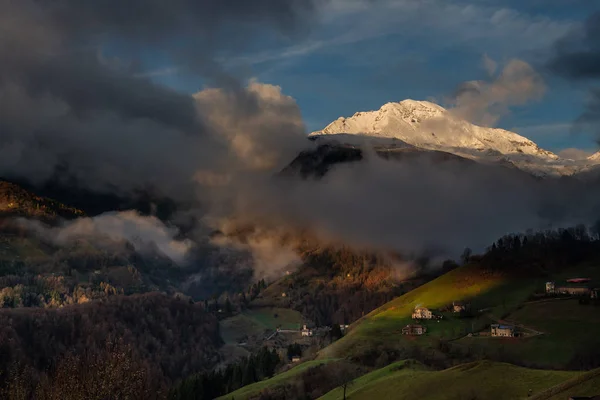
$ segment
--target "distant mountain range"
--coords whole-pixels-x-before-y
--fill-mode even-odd
[[[400,102],[384,104],[378,111],[357,112],[351,117],[340,117],[321,130],[311,133],[309,137],[319,140],[335,139],[339,143],[355,145],[367,142],[380,146],[392,146],[396,148],[408,148],[439,151],[450,153],[482,163],[501,164],[511,164],[520,169],[538,176],[568,176],[590,171],[600,166],[600,152],[582,160],[566,159],[541,148],[534,142],[516,133],[501,129],[477,126],[457,117],[450,111],[436,104],[425,101],[405,100]]]

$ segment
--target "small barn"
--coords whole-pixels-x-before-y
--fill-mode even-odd
[[[491,336],[494,337],[514,337],[515,335],[515,330],[514,326],[508,325],[496,324],[492,324],[491,327]]]
[[[421,335],[425,333],[427,328],[422,325],[416,324],[410,324],[402,328],[402,334],[405,335],[413,335],[411,336],[417,335]]]
[[[433,318],[433,314],[428,308],[420,306],[416,306],[412,316],[413,319],[431,319]]]

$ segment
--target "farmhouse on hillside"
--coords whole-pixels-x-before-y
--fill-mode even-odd
[[[514,337],[515,335],[515,329],[513,326],[507,325],[496,324],[492,324],[491,327],[491,336],[494,337]]]
[[[303,325],[303,330],[302,328],[301,334],[302,336],[311,337],[313,336],[313,330],[308,328],[307,325]]]
[[[457,302],[453,302],[452,307],[452,311],[455,313],[459,313],[465,311],[466,311],[466,305],[462,303]]]
[[[411,324],[402,328],[402,334],[405,335],[421,335],[425,333],[426,331],[426,327],[416,324]]]
[[[433,314],[428,308],[420,306],[416,306],[412,316],[413,319],[431,319],[433,318]]]

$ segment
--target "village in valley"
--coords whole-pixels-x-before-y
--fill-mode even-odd
[[[525,338],[545,334],[535,329],[521,324],[517,321],[504,319],[493,315],[488,308],[475,310],[470,301],[454,301],[446,306],[435,309],[419,304],[415,306],[410,317],[412,321],[401,329],[401,336],[417,337],[430,334],[436,336],[442,331],[448,331],[447,326],[458,320],[463,321],[462,328],[449,340],[457,340],[464,337]],[[266,345],[279,349],[282,357],[287,359],[292,364],[298,363],[315,352],[333,337],[340,338],[351,330],[351,325],[345,324],[326,326],[316,326],[309,322],[302,323],[277,325],[251,337],[247,337],[236,340],[234,346],[249,349]],[[530,296],[526,304],[533,304],[541,302],[577,299],[581,305],[600,304],[599,294],[600,284],[588,278],[571,278],[561,281],[548,281]],[[273,320],[277,321],[277,314],[272,314]],[[298,349],[292,353],[289,349],[293,347]],[[487,321],[483,326],[481,321]]]

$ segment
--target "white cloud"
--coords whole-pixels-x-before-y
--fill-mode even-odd
[[[559,156],[563,158],[575,160],[579,160],[584,159],[594,154],[593,152],[584,150],[583,149],[573,148],[566,148],[568,149],[561,150],[558,154]]]
[[[178,229],[166,225],[157,218],[152,216],[143,216],[134,211],[126,211],[124,212],[110,212],[92,218],[84,217],[65,222],[60,227],[50,227],[37,221],[23,219],[19,221],[40,235],[57,244],[64,245],[74,242],[81,238],[93,239],[95,245],[109,248],[120,242],[126,241],[130,243],[140,252],[146,252],[156,249],[176,263],[183,262],[192,244],[189,240],[177,240]]]
[[[455,106],[451,111],[460,118],[465,119],[479,125],[492,126],[503,116],[507,114],[511,106],[521,106],[535,100],[540,100],[546,91],[546,87],[542,78],[529,64],[521,60],[513,59],[508,62],[498,76],[489,81],[473,81],[464,83],[460,88],[455,98],[452,102]],[[491,66],[489,58],[484,58],[484,62]]]

